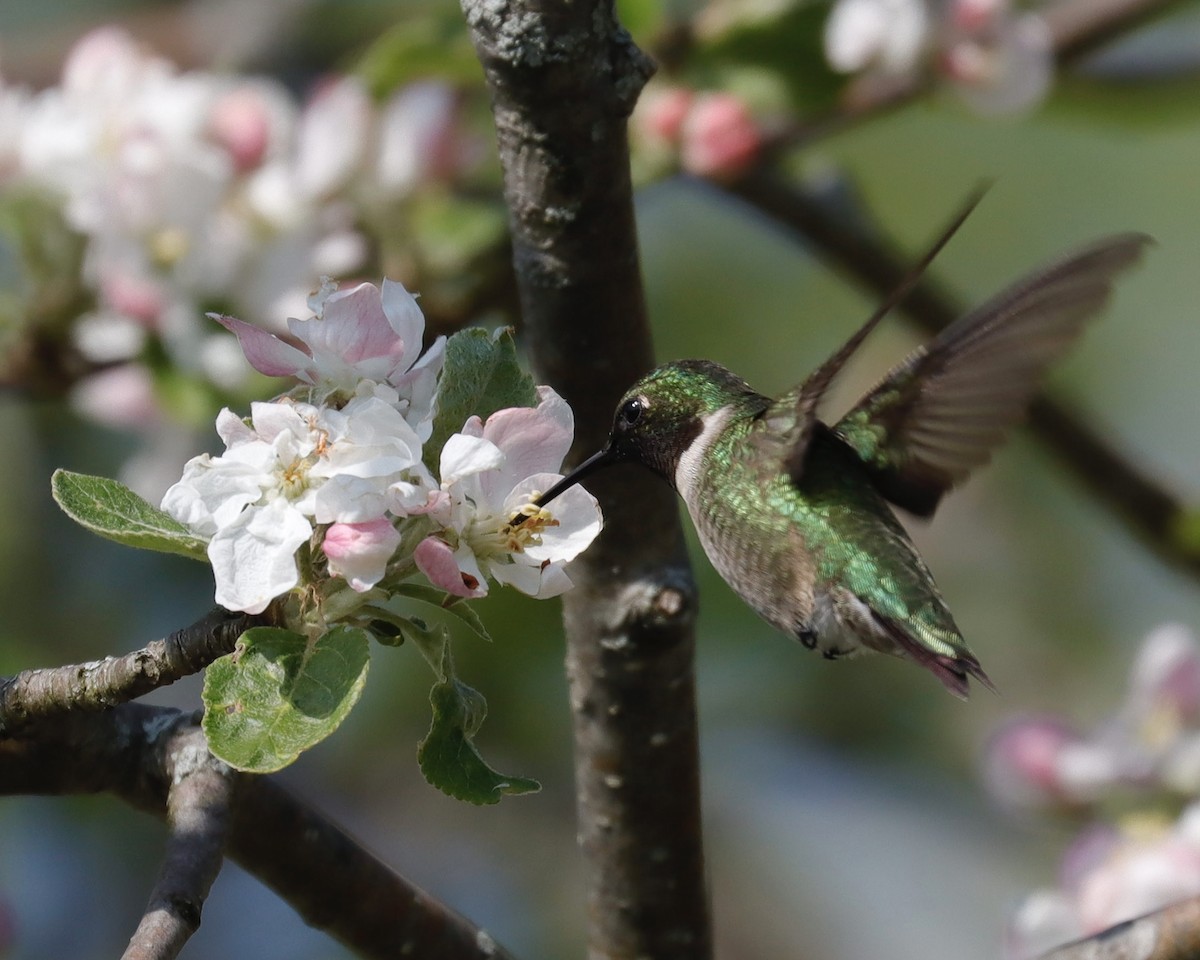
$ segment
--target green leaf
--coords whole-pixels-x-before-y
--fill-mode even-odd
[[[433,708],[433,721],[429,732],[418,748],[418,761],[423,774],[431,785],[457,799],[476,804],[494,804],[507,795],[516,795],[539,791],[541,785],[533,779],[502,775],[489,766],[482,758],[472,741],[486,715],[486,703],[481,694],[455,678],[451,667],[447,680],[434,684],[429,697]]]
[[[466,625],[480,638],[490,643],[492,639],[477,612],[465,598],[456,597],[430,585],[417,583],[403,583],[392,589],[393,594],[406,597],[427,604],[452,615]]]
[[[327,737],[341,724],[360,696],[369,666],[369,641],[367,631],[341,624],[311,643],[301,635],[281,628],[255,627],[242,634],[234,653],[216,660],[206,671],[203,694],[205,709],[203,727],[211,752],[236,769],[264,774],[286,767],[304,751]]]
[[[206,560],[206,542],[193,534],[183,525],[162,511],[154,507],[118,481],[58,469],[51,478],[53,497],[64,512],[79,524],[101,536],[125,545]]]
[[[451,13],[444,9],[433,10],[423,15],[408,16],[378,37],[359,60],[356,71],[368,85],[374,96],[381,99],[409,82],[434,77],[469,85],[482,81],[481,69],[461,16],[456,8]]]
[[[786,91],[792,107],[800,111],[810,112],[831,108],[846,81],[829,67],[823,49],[823,28],[829,12],[828,5],[804,0],[750,0],[746,2],[731,1],[723,4],[719,17],[711,9],[705,13],[711,29],[695,53],[691,66],[699,80],[717,81],[716,86],[728,88],[730,78],[747,69],[773,75]]]
[[[508,227],[507,215],[503,206],[494,200],[459,196],[447,190],[425,189],[413,198],[410,212],[412,237],[409,242],[415,242],[423,264],[433,276],[450,276],[468,270],[472,264],[494,251],[507,249]]]
[[[537,398],[534,380],[520,367],[511,330],[502,328],[494,336],[479,328],[469,328],[456,333],[447,341],[445,365],[440,378],[431,438],[424,447],[426,463],[437,465],[442,448],[451,435],[461,430],[469,416],[477,415],[484,419],[498,410],[510,407],[536,407]]]

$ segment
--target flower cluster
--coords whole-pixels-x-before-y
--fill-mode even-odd
[[[1091,822],[1065,853],[1059,888],[1039,891],[1028,898],[1012,922],[1009,955],[1015,958],[1030,958],[1060,943],[1083,937],[1200,892],[1200,764],[1200,644],[1187,629],[1170,624],[1148,635],[1133,667],[1128,694],[1118,711],[1089,734],[1079,732],[1061,718],[1051,716],[1018,718],[996,733],[987,752],[985,771],[990,790],[1007,806],[1090,815]]]
[[[974,109],[982,113],[1016,112],[1034,106],[1044,97],[1052,81],[1053,63],[1048,31],[1042,19],[1034,13],[1015,13],[1010,0],[951,0],[935,3],[930,0],[837,0],[825,27],[825,52],[833,69],[847,73],[872,72],[883,75],[906,75],[927,67],[937,72]]]
[[[53,218],[80,241],[55,248],[69,263],[58,264],[44,282],[61,290],[66,278],[83,278],[79,299],[35,289],[41,275],[31,267],[24,286],[28,302],[15,304],[10,329],[18,329],[42,305],[67,300],[64,316],[42,320],[71,325],[75,350],[102,372],[76,395],[86,410],[105,420],[124,415],[139,424],[155,408],[150,374],[137,358],[161,353],[178,369],[224,389],[239,385],[246,372],[230,341],[203,319],[204,311],[218,306],[282,332],[284,318],[302,311],[305,297],[322,275],[344,276],[366,268],[374,237],[368,239],[363,226],[382,205],[401,202],[420,184],[453,176],[471,156],[458,131],[458,95],[443,82],[412,83],[377,107],[359,79],[328,79],[302,107],[273,79],[184,71],[145,50],[119,28],[100,28],[78,41],[64,65],[60,84],[36,93],[0,83],[0,191],[26,220]],[[27,227],[32,235],[48,233],[40,219]]]
[[[548,387],[539,388],[537,407],[500,409],[483,421],[473,416],[443,443],[437,478],[423,460],[437,411],[437,383],[445,358],[445,342],[440,338],[421,355],[424,319],[413,297],[400,284],[385,281],[381,289],[367,283],[337,291],[328,283],[310,301],[315,316],[288,322],[295,345],[232,317],[215,317],[238,336],[248,361],[263,374],[298,378],[302,386],[272,402],[253,404],[248,420],[223,409],[216,428],[227,449],[219,456],[202,455],[191,460],[163,500],[162,508],[206,541],[216,581],[216,601],[229,609],[256,613],[296,587],[320,587],[338,578],[359,594],[388,589],[420,572],[435,586],[458,598],[484,596],[488,576],[537,597],[556,596],[571,585],[562,567],[587,547],[599,532],[602,520],[595,499],[578,487],[546,509],[530,505],[532,498],[555,482],[573,435],[573,417],[567,404]],[[523,512],[529,519],[514,527],[509,521]]]

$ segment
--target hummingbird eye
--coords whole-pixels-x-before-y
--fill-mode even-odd
[[[622,427],[630,427],[637,423],[644,411],[646,405],[644,400],[640,397],[633,397],[626,401],[619,409],[617,418],[618,424]]]

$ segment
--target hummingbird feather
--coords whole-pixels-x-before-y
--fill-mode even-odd
[[[834,428],[836,434],[859,455],[879,489],[891,502],[919,516],[931,516],[942,496],[985,462],[1011,426],[1023,417],[1047,367],[1064,354],[1086,324],[1109,300],[1115,275],[1136,263],[1151,238],[1139,233],[1124,233],[1104,239],[1020,281],[980,307],[960,318],[890,371]]]
[[[960,228],[982,199],[989,185],[984,183],[974,191],[931,246],[862,326],[832,355],[828,358],[802,383],[776,400],[767,413],[767,422],[777,433],[779,448],[786,451],[783,458],[784,467],[794,480],[799,482],[817,419],[818,406],[835,378],[849,359],[878,324],[912,289],[936,257]]]

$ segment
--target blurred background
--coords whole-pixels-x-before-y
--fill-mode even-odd
[[[1026,434],[1018,431],[992,464],[946,500],[932,524],[909,524],[963,632],[999,689],[961,704],[913,666],[880,657],[830,664],[776,634],[735,599],[692,543],[702,593],[698,661],[708,863],[720,957],[999,957],[1011,913],[1028,890],[1051,884],[1076,825],[1004,812],[988,796],[979,771],[988,735],[1012,715],[1054,712],[1087,728],[1116,707],[1141,638],[1164,621],[1200,626],[1198,584],[1148,553]],[[1056,82],[1041,102],[1004,117],[981,113],[945,88],[811,142],[788,158],[797,176],[845,175],[901,250],[919,252],[981,179],[995,181],[989,195],[933,268],[937,279],[972,305],[1050,257],[1111,231],[1141,229],[1158,240],[1142,268],[1121,279],[1113,305],[1050,379],[1053,394],[1083,413],[1115,446],[1188,501],[1197,493],[1200,248],[1200,17],[1194,4],[1176,4],[1173,18]],[[364,697],[342,729],[280,776],[410,879],[481,925],[521,958],[583,955],[584,894],[575,839],[570,728],[558,607],[498,589],[478,607],[496,643],[457,642],[460,675],[487,696],[490,714],[478,742],[495,766],[541,780],[543,792],[479,809],[442,796],[422,781],[414,751],[429,722],[428,673],[415,650],[376,648]],[[214,441],[213,404],[264,390],[262,380],[192,391],[149,431],[100,420],[67,377],[39,390],[0,393],[0,609],[5,610],[0,672],[93,659],[138,647],[200,617],[213,602],[208,568],[181,559],[138,553],[92,537],[60,515],[49,496],[53,468],[123,476],[152,449],[166,478]],[[387,56],[412,58],[399,83],[427,74],[454,83],[476,152],[439,190],[476,201],[499,183],[477,75],[464,60],[455,4],[366,2],[131,3],[112,0],[6,0],[0,10],[0,74],[8,90],[56,86],[72,46],[96,26],[114,22],[181,69],[266,75],[300,102],[330,76],[362,68],[381,97],[381,34],[394,39]],[[870,298],[763,217],[698,178],[679,175],[640,142],[638,215],[645,280],[660,358],[707,357],[729,366],[767,394],[787,389],[836,347],[873,308]],[[107,798],[7,798],[0,806],[0,932],[6,956],[25,959],[110,956],[123,947],[143,909],[162,851],[163,827]],[[377,236],[366,262],[422,292],[431,323],[507,321],[504,284],[495,285],[496,203],[424,213],[404,198],[404,239]],[[185,957],[328,958],[345,953],[234,865],[225,865]],[[765,127],[815,107],[791,90],[786,68],[756,64],[751,48],[699,58],[691,81],[744,92]],[[897,317],[872,336],[833,402],[843,406],[923,338]],[[0,295],[10,307],[31,284],[11,230],[0,253]],[[641,42],[691,8],[636,3],[626,13]],[[797,19],[795,59],[819,56],[820,19]],[[153,698],[189,710],[200,702],[195,678]],[[725,5],[769,18],[789,4]],[[457,290],[469,280],[495,296]]]

